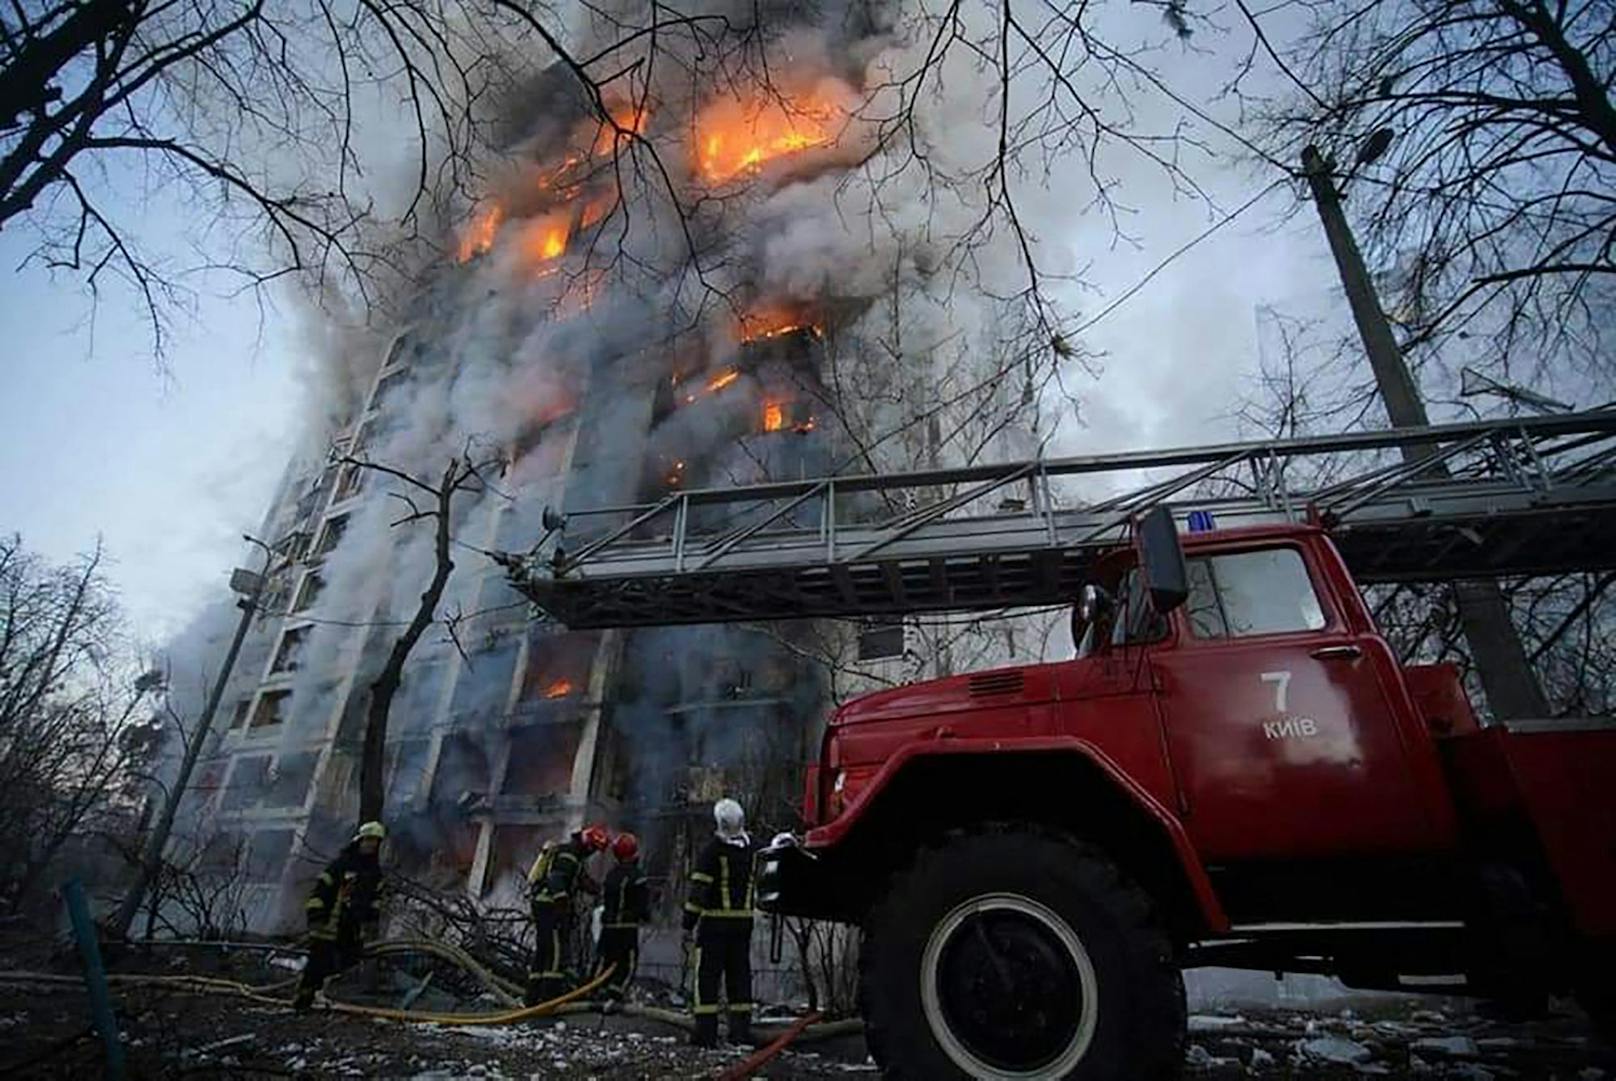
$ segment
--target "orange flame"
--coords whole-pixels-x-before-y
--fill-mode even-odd
[[[643,108],[635,108],[627,104],[611,107],[610,112],[612,124],[600,123],[592,149],[593,155],[600,155],[612,151],[620,140],[626,140],[632,135],[643,134],[647,118],[647,111]]]
[[[716,376],[708,382],[707,389],[712,392],[717,392],[735,382],[739,377],[739,372],[734,369],[729,369]]]
[[[785,421],[782,403],[774,402],[767,402],[764,404],[763,427],[764,432],[775,432],[783,429]]]
[[[774,99],[763,103],[743,103],[725,97],[704,108],[697,119],[698,167],[708,181],[721,182],[760,171],[768,161],[832,143],[831,128],[839,110],[829,101],[814,95],[787,104]]]
[[[495,235],[504,218],[504,209],[499,203],[492,203],[476,213],[459,240],[457,256],[458,262],[465,263],[475,256],[487,252],[492,246]]]
[[[772,304],[758,307],[740,318],[739,337],[743,343],[769,339],[797,331],[808,331],[816,337],[823,337],[823,328],[815,322],[813,316],[803,307],[784,304]]]
[[[555,259],[565,253],[571,230],[571,214],[564,210],[551,213],[533,220],[528,226],[523,236],[523,248],[530,260],[537,262],[547,262]]]
[[[556,699],[568,696],[574,691],[574,685],[570,680],[560,679],[551,683],[544,691],[544,698],[549,699]]]

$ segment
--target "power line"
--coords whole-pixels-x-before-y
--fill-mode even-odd
[[[1072,332],[1074,337],[1089,329],[1114,311],[1140,291],[1163,270],[1198,245],[1232,222],[1256,204],[1270,192],[1288,182],[1289,177],[1273,181],[1243,204],[1173,252],[1153,268],[1141,279],[1095,315],[1081,324]]]

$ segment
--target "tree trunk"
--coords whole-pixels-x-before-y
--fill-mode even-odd
[[[385,664],[371,685],[361,760],[359,822],[380,820],[385,806],[385,751],[391,704],[402,681],[404,665],[420,637],[431,624],[454,566],[450,553],[450,511],[461,463],[457,458],[447,468],[437,490],[435,545],[436,566],[433,576],[410,623],[394,644]]]

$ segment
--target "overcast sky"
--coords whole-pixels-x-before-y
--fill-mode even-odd
[[[103,303],[92,329],[87,301],[77,280],[20,265],[30,242],[23,228],[0,234],[0,328],[4,328],[4,390],[0,404],[0,530],[21,532],[29,547],[59,561],[105,540],[112,573],[142,638],[160,642],[220,589],[240,553],[239,535],[256,527],[297,438],[301,391],[298,316],[283,306],[261,327],[252,301],[204,299],[195,321],[174,326],[166,376],[153,370],[146,329],[121,293]],[[1066,386],[1084,400],[1084,425],[1067,424],[1053,452],[1076,453],[1190,443],[1229,435],[1229,415],[1256,360],[1255,308],[1330,285],[1333,273],[1310,211],[1277,228],[1274,223],[1295,196],[1283,185],[1230,226],[1173,263],[1134,297],[1083,335],[1084,345],[1107,353],[1099,380],[1076,374]],[[1098,291],[1068,298],[1081,314],[1097,311],[1218,217],[1205,206],[1175,196],[1159,178],[1144,170],[1124,185],[1140,247],[1114,245],[1108,229],[1045,209],[1041,229],[1050,247],[1064,246]],[[1222,209],[1233,209],[1275,178],[1232,166],[1204,174]],[[145,227],[184,236],[187,222],[158,205],[146,211]]]

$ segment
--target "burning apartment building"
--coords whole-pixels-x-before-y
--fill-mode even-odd
[[[453,571],[433,626],[411,654],[389,720],[385,790],[392,864],[416,879],[480,899],[511,899],[539,844],[593,819],[636,830],[646,842],[652,876],[672,880],[720,794],[739,794],[760,828],[792,828],[801,772],[833,701],[860,690],[1036,648],[1013,630],[987,632],[964,659],[961,625],[780,623],[575,632],[542,618],[513,591],[491,553],[524,553],[569,510],[650,505],[681,489],[1032,455],[1037,383],[1049,359],[1000,353],[1015,306],[955,291],[948,247],[934,238],[935,220],[905,211],[883,239],[841,213],[840,201],[877,145],[854,117],[861,75],[820,47],[779,70],[766,93],[677,83],[592,102],[567,71],[547,71],[508,118],[511,153],[404,304],[402,321],[374,347],[329,358],[356,393],[324,408],[328,432],[289,469],[262,529],[277,551],[268,594],[235,673],[174,843],[245,879],[249,924],[279,930],[300,919],[302,890],[354,823],[369,686],[436,567],[430,526],[414,519],[410,476],[432,483],[454,457],[477,461],[479,482],[452,502]]]

